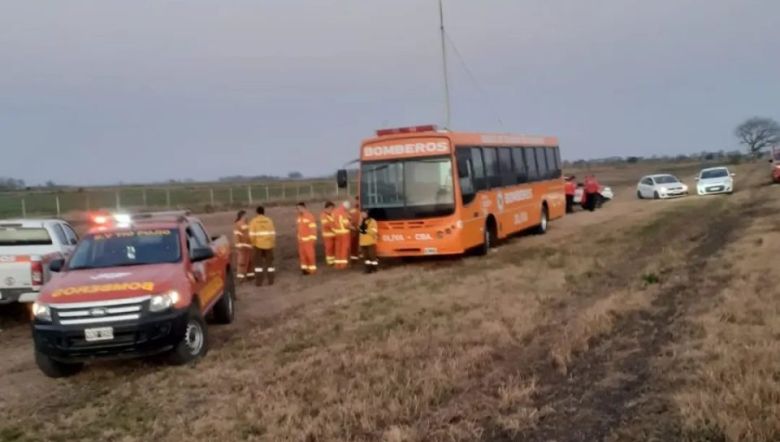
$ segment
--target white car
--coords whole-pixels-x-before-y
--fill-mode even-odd
[[[734,189],[734,178],[735,174],[730,172],[726,167],[715,167],[701,170],[696,180],[697,182],[697,191],[698,195],[725,193],[731,194]]]
[[[688,194],[688,186],[683,183],[676,177],[670,174],[657,174],[645,176],[641,179],[637,186],[637,197],[640,199],[650,198],[655,199],[663,199],[684,196]]]
[[[36,300],[42,285],[48,281],[51,275],[47,264],[55,259],[67,258],[73,251],[78,241],[77,234],[71,226],[64,221],[56,219],[22,219],[18,220],[0,220],[0,304],[19,302],[32,302]]]

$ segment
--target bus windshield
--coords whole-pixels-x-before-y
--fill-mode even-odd
[[[397,220],[444,216],[454,213],[455,205],[451,158],[447,156],[417,159],[370,162],[363,163],[361,171],[361,204],[376,220]]]
[[[152,229],[101,233],[97,233],[84,237],[74,252],[68,266],[70,270],[114,267],[178,262],[181,258],[178,230],[173,229]]]

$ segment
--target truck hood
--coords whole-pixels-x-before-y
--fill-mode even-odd
[[[154,265],[130,266],[95,269],[86,269],[67,271],[57,274],[47,283],[43,287],[38,302],[51,303],[63,303],[93,301],[112,300],[162,293],[172,289],[183,290],[188,280],[180,264],[156,264]]]

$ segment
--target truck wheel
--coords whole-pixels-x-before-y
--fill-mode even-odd
[[[222,296],[213,308],[213,321],[219,324],[228,324],[232,323],[234,319],[235,283],[232,272],[231,270],[226,270],[226,276],[225,287]]]
[[[652,197],[656,200],[660,199],[660,196],[658,192],[656,191],[654,191],[654,196]]]
[[[55,360],[37,350],[35,352],[35,361],[40,370],[47,376],[53,378],[59,378],[72,376],[78,373],[83,369],[84,365],[83,363],[66,363]]]
[[[206,354],[208,349],[206,324],[196,304],[193,304],[189,311],[184,335],[181,340],[170,353],[170,362],[176,365],[183,365],[194,361],[200,358]]]
[[[641,200],[642,198],[643,200],[643,197],[640,191],[638,189],[637,191],[637,198]]]
[[[548,209],[546,205],[543,205],[540,216],[540,224],[535,228],[534,232],[537,234],[544,234],[547,232],[549,219],[548,213]]]

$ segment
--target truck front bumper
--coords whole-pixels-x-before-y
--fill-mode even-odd
[[[188,309],[184,309],[160,314],[151,314],[137,321],[127,322],[102,323],[98,325],[66,326],[35,320],[32,325],[32,332],[36,350],[56,360],[64,362],[83,362],[95,359],[116,359],[142,357],[162,353],[172,349],[185,337]],[[113,327],[113,339],[109,340],[90,342],[85,339],[85,329],[95,327]]]

